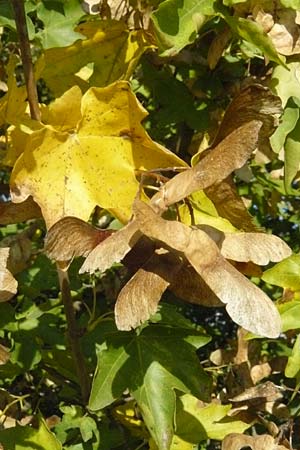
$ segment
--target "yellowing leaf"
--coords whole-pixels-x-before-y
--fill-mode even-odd
[[[31,119],[26,115],[22,119],[22,123],[15,125],[9,127],[7,131],[8,141],[8,148],[2,162],[5,165],[13,167],[16,162],[18,158],[24,151],[26,147],[27,141],[32,133],[42,128],[41,123]]]
[[[54,127],[48,125],[30,135],[24,152],[18,159],[12,172],[11,183],[12,198],[14,202],[21,202],[31,195],[40,206],[48,228],[64,216],[74,216],[86,221],[96,205],[109,209],[119,218],[124,221],[130,219],[132,203],[139,186],[135,176],[135,170],[147,170],[159,167],[166,167],[184,165],[183,161],[160,145],[152,141],[140,123],[146,115],[146,112],[137,101],[127,82],[122,81],[104,88],[92,88],[82,97],[81,104],[82,117],[75,126],[67,118],[74,110],[74,104],[66,101],[55,110],[60,112],[61,121],[72,128],[62,131],[56,129],[59,118],[54,116]]]
[[[137,30],[129,31],[127,26],[124,22],[109,20],[97,20],[85,22],[77,27],[76,31],[86,36],[86,39],[76,41],[75,43],[67,47],[47,49],[37,64],[37,71],[41,71],[41,76],[46,82],[52,91],[58,96],[75,84],[85,90],[89,87],[89,82],[91,86],[105,86],[120,79],[129,79],[140,57],[146,49],[151,46],[147,35],[144,30]],[[87,82],[82,80],[76,73],[78,72],[89,63],[93,63],[93,73]]]
[[[6,247],[7,248],[0,248],[0,302],[4,302],[9,300],[16,294],[17,290],[17,282],[9,271],[6,267],[10,249]]]
[[[195,397],[189,394],[186,394],[181,396],[178,402],[176,419],[177,427],[176,433],[185,441],[196,443],[200,441],[208,439],[222,440],[230,432],[243,432],[252,425],[228,416],[227,414],[231,409],[231,405],[224,405],[213,403],[205,405]]]
[[[48,124],[56,130],[59,131],[69,131],[76,128],[77,124],[81,118],[81,104],[82,94],[80,88],[77,86],[73,86],[59,98],[55,100],[48,106],[42,105],[41,110],[41,120],[44,124]]]
[[[5,124],[13,124],[18,123],[19,119],[25,112],[27,105],[26,101],[27,95],[25,86],[21,87],[17,87],[14,72],[17,59],[18,58],[11,56],[7,67],[8,79],[7,84],[8,88],[7,93],[1,98],[0,103],[0,125]]]
[[[199,224],[209,225],[218,229],[225,232],[226,231],[231,232],[235,231],[235,227],[226,219],[219,216],[213,203],[203,191],[197,191],[189,197],[189,201],[191,208],[192,206],[194,223],[198,225]],[[192,225],[192,218],[190,209],[186,203],[179,206],[179,212],[180,220],[184,223],[188,225]]]

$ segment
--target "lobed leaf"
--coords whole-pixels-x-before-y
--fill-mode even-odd
[[[86,90],[89,86],[106,86],[120,79],[129,79],[139,59],[145,50],[152,46],[147,33],[143,30],[134,30],[130,31],[124,22],[111,20],[95,20],[82,23],[74,30],[78,34],[84,35],[86,39],[77,40],[74,44],[60,48],[50,48],[38,59],[36,70],[45,81],[55,96],[59,96],[73,86],[78,85],[82,90]],[[85,68],[90,64],[92,64],[88,77],[80,78],[80,70]]]
[[[207,19],[206,15],[212,15],[215,13],[214,8],[214,2],[210,0],[167,0],[160,3],[157,10],[152,15],[152,19],[154,26],[154,30],[160,51],[163,56],[171,56],[179,52],[182,48],[191,43],[196,39],[198,31]]]
[[[265,271],[262,278],[265,282],[278,286],[291,289],[296,291],[300,289],[300,278],[299,274],[300,268],[300,255],[291,255],[290,257],[280,262],[273,267]]]
[[[177,404],[176,418],[177,428],[177,434],[185,441],[199,443],[200,441],[208,439],[223,440],[230,430],[230,432],[239,432],[241,433],[251,426],[251,425],[233,417],[228,416],[228,414],[231,409],[231,405],[222,405],[217,403],[201,404],[198,399],[188,394],[184,394],[178,399]]]
[[[176,403],[175,389],[181,392],[190,392],[198,398],[207,399],[210,385],[210,380],[200,366],[195,350],[195,346],[188,343],[188,339],[192,338],[198,348],[206,344],[211,339],[194,329],[160,323],[144,328],[139,334],[131,333],[118,333],[107,335],[106,344],[98,350],[98,367],[95,374],[89,405],[90,409],[95,411],[109,405],[115,399],[119,397],[126,388],[135,399],[141,411],[147,427],[160,449],[168,450],[174,434],[174,418]],[[181,354],[181,364],[178,364],[178,354]]]
[[[241,17],[225,15],[225,19],[231,28],[233,32],[239,36],[252,44],[260,50],[266,57],[280,65],[284,65],[283,61],[280,57],[270,37],[264,31],[261,25],[248,19],[245,19]]]
[[[135,175],[135,170],[147,170],[159,167],[186,165],[181,159],[150,139],[141,124],[147,113],[138,102],[127,82],[121,81],[104,88],[92,88],[81,98],[81,118],[77,117],[77,124],[67,117],[71,114],[74,120],[74,105],[78,104],[78,89],[73,88],[73,100],[70,101],[70,96],[67,92],[61,101],[56,101],[53,113],[48,115],[49,120],[53,118],[53,126],[46,125],[41,129],[32,133],[28,139],[26,147],[14,166],[10,183],[13,202],[22,202],[31,194],[40,207],[48,229],[64,216],[74,216],[86,221],[96,205],[109,209],[124,222],[130,218],[132,203],[139,185]],[[63,128],[56,127],[60,116]]]

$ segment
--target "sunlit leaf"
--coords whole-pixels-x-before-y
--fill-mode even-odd
[[[286,139],[290,132],[292,132],[296,125],[299,117],[299,106],[294,102],[293,98],[290,98],[285,108],[278,127],[272,136],[271,135],[270,141],[273,151],[277,153],[281,151],[284,146]]]
[[[251,20],[236,16],[232,16],[226,15],[225,19],[231,28],[233,32],[237,34],[238,36],[256,46],[266,57],[280,65],[284,65],[283,61],[278,54],[275,47],[270,38],[264,31],[261,25]]]
[[[191,225],[194,219],[195,224],[208,225],[216,228],[221,231],[228,232],[232,232],[236,230],[234,226],[226,219],[222,217],[219,217],[214,204],[203,191],[197,191],[189,197],[189,205],[185,203],[185,204],[179,206],[179,210],[180,220],[187,225]],[[193,217],[191,216],[191,212],[190,208],[192,208]]]
[[[287,364],[285,370],[285,376],[288,378],[296,378],[300,371],[300,333],[297,337],[292,350],[292,353],[288,358]]]
[[[81,23],[75,31],[84,35],[86,39],[78,40],[73,44],[67,47],[59,48],[48,48],[37,63],[37,69],[42,77],[55,95],[58,96],[76,84],[84,90],[91,86],[106,86],[111,83],[120,79],[129,79],[139,59],[145,50],[151,46],[147,33],[143,30],[136,30],[130,31],[124,22],[107,20],[104,21],[98,20]],[[93,68],[88,81],[83,80],[77,73],[89,64],[93,64]]]
[[[300,82],[299,74],[300,72],[300,63],[296,61],[292,61],[287,63],[287,68],[280,66],[275,67],[272,76],[271,84],[278,96],[281,98],[283,107],[285,107],[289,98],[293,97],[297,98],[299,96]]]
[[[284,153],[285,160],[284,173],[284,182],[287,193],[290,193],[292,189],[291,185],[299,169],[300,165],[300,121],[299,118],[294,128],[287,136],[284,148],[285,152]]]
[[[294,330],[299,328],[300,330],[300,301],[296,299],[292,300],[288,302],[278,304],[278,309],[281,316],[282,324],[282,331],[285,332],[289,330]]]
[[[55,8],[53,8],[53,4],[47,4],[47,2],[40,2],[37,7],[37,18],[43,22],[43,29],[38,31],[36,38],[40,40],[41,44],[44,49],[55,47],[65,47],[71,44],[76,40],[85,38],[79,33],[74,31],[75,26],[79,20],[84,14],[80,4],[77,0],[69,0],[66,2],[62,2]]]
[[[153,168],[184,165],[183,161],[160,145],[151,140],[140,123],[147,113],[137,101],[127,82],[119,82],[104,88],[92,88],[82,97],[81,104],[82,117],[73,128],[69,115],[73,113],[74,104],[66,101],[63,108],[62,103],[58,104],[62,123],[69,126],[70,130],[60,131],[48,126],[31,134],[24,152],[18,159],[12,172],[11,183],[12,198],[14,202],[21,202],[31,195],[40,206],[48,228],[64,216],[74,216],[86,221],[96,205],[109,209],[123,221],[130,219],[132,203],[139,186],[135,176],[135,170],[145,170]],[[53,125],[57,127],[57,116]],[[74,95],[74,102],[78,102],[76,95]]]
[[[186,393],[177,400],[176,422],[177,426],[176,433],[185,441],[197,443],[207,439],[222,440],[230,432],[238,432],[242,433],[252,425],[227,415],[231,409],[231,405],[224,405],[213,403],[206,405],[201,404],[198,399]]]
[[[265,282],[278,286],[291,289],[295,291],[300,290],[300,255],[293,255],[288,258],[280,262],[273,267],[265,271],[262,278]]]
[[[291,8],[295,10],[295,11],[299,11],[300,7],[300,0],[280,0],[281,4],[285,7],[287,8]]]
[[[152,18],[154,25],[154,30],[156,35],[160,50],[163,56],[169,56],[178,53],[181,49],[195,40],[198,31],[207,19],[205,15],[214,15],[213,1],[207,0],[166,0],[160,4],[157,10],[152,14]]]
[[[27,94],[26,90],[24,86],[18,88],[15,76],[15,67],[17,63],[17,59],[15,56],[11,56],[9,62],[7,66],[7,72],[8,76],[7,85],[8,89],[6,94],[0,99],[0,124],[14,124],[19,122],[21,117],[24,115],[27,105],[26,100]]]
[[[44,420],[45,419],[40,419],[37,429],[33,426],[28,425],[24,426],[16,425],[16,427],[10,428],[5,430],[1,430],[0,435],[0,441],[2,445],[4,445],[7,450],[28,450],[29,448],[33,449],[54,450],[62,450],[62,446],[55,436],[48,428]]]

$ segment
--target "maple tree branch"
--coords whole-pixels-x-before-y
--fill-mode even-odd
[[[90,389],[90,383],[89,376],[82,351],[81,350],[79,337],[70,289],[68,273],[57,266],[57,269],[63,303],[66,316],[67,326],[67,335],[72,355],[76,370],[81,392],[83,402],[86,404],[88,400]],[[12,0],[15,17],[16,26],[20,43],[21,55],[23,66],[31,118],[36,120],[40,120],[40,113],[38,101],[37,88],[34,75],[32,59],[29,38],[28,34],[24,4],[24,0]]]
[[[40,112],[38,102],[38,98],[36,84],[34,74],[31,52],[26,20],[25,10],[24,5],[24,0],[11,0],[14,11],[15,19],[16,26],[19,39],[20,47],[26,86],[31,117],[36,120],[40,121]]]
[[[62,299],[66,316],[67,326],[67,335],[76,371],[81,391],[82,399],[85,405],[87,403],[90,391],[90,381],[89,376],[83,354],[81,350],[79,336],[79,332],[77,326],[73,303],[71,295],[68,273],[57,266],[57,270],[58,274]]]

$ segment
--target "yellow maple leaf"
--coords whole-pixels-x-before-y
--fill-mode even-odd
[[[82,94],[78,86],[74,86],[61,97],[57,99],[48,106],[44,105],[40,105],[41,115],[41,123],[27,116],[23,116],[22,123],[8,127],[7,134],[8,148],[3,158],[2,163],[5,165],[13,167],[19,156],[23,153],[30,135],[35,131],[43,129],[43,125],[48,125],[59,131],[68,131],[76,128],[77,123],[81,118],[81,112],[80,110]],[[70,105],[66,112],[66,104]]]
[[[82,90],[86,90],[90,86],[105,86],[120,79],[129,79],[139,59],[146,49],[152,46],[147,33],[143,30],[134,30],[130,31],[125,23],[113,20],[96,20],[81,24],[75,29],[87,38],[76,42],[68,47],[48,49],[41,57],[36,66],[36,71],[39,72],[51,90],[57,97],[74,85],[78,85]],[[82,69],[92,63],[93,69],[88,80],[82,79],[78,73]]]
[[[26,102],[27,94],[25,86],[19,87],[17,85],[14,72],[17,61],[17,57],[14,55],[12,55],[7,66],[8,81],[7,82],[8,89],[6,94],[1,98],[0,103],[0,125],[7,124],[14,124],[19,122],[21,117],[24,115],[27,106]]]
[[[13,202],[21,202],[31,195],[40,206],[48,228],[64,216],[74,216],[87,221],[96,204],[110,210],[122,221],[127,221],[131,215],[131,207],[138,188],[138,182],[135,175],[135,170],[149,170],[154,168],[186,165],[182,160],[162,146],[151,140],[141,124],[147,113],[137,100],[126,81],[121,81],[104,88],[91,88],[81,97],[81,114],[76,116],[74,112],[78,104],[79,88],[74,87],[68,92],[52,106],[52,113],[56,110],[57,114],[44,113],[48,120],[53,119],[53,124],[44,125],[42,129],[33,132],[29,137],[25,150],[15,164],[11,178],[11,188]]]

